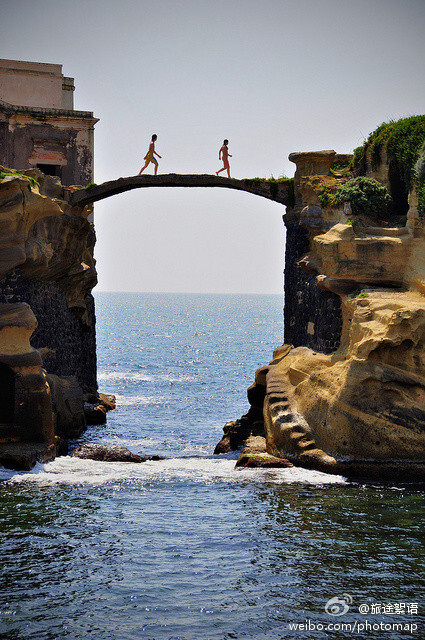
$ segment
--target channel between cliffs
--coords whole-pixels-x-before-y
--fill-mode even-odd
[[[225,425],[223,438],[216,448],[216,454],[242,448],[238,466],[302,466],[349,477],[422,481],[425,477],[425,339],[425,245],[423,225],[414,184],[408,194],[408,211],[403,221],[396,213],[384,220],[370,212],[356,218],[348,205],[339,205],[323,195],[351,177],[352,157],[330,150],[289,155],[296,166],[293,194],[289,197],[289,185],[245,185],[250,191],[286,205],[284,220],[287,232],[285,261],[284,344],[277,347],[269,364],[257,371],[253,385],[248,390],[249,410],[245,416]],[[2,395],[0,406],[0,464],[14,468],[29,468],[37,461],[47,461],[66,451],[66,441],[81,434],[88,424],[106,421],[106,411],[114,407],[114,399],[99,394],[96,377],[95,311],[92,290],[97,281],[94,258],[95,234],[90,218],[91,203],[109,190],[101,185],[73,191],[36,169],[4,178],[0,185],[1,236],[0,241],[0,372]],[[366,174],[383,184],[390,183],[390,167],[385,157],[377,173],[366,160]],[[112,185],[110,195],[133,187],[130,179]]]

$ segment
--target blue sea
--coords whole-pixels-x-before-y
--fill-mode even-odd
[[[234,470],[236,455],[213,456],[214,447],[221,437],[224,423],[247,412],[246,388],[253,382],[255,370],[271,360],[273,348],[283,343],[282,302],[280,296],[97,293],[99,390],[117,396],[117,409],[108,414],[108,425],[90,427],[79,442],[122,444],[138,454],[161,454],[166,460],[140,464],[99,462],[63,457],[25,473],[0,469],[1,540],[0,639],[11,640],[278,640],[284,638],[400,639],[425,637],[423,518],[424,489],[414,485],[355,484],[341,477],[300,469]]]

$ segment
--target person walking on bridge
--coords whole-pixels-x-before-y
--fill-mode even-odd
[[[157,175],[158,167],[158,162],[155,157],[155,155],[161,158],[161,157],[155,150],[155,142],[157,139],[157,135],[153,133],[147,154],[144,158],[145,164],[141,169],[138,174],[139,175],[144,171],[151,162],[155,165],[154,173]]]
[[[228,157],[232,157],[230,153],[229,155],[228,148],[228,141],[229,140],[225,139],[222,146],[219,151],[219,160],[222,160],[224,166],[220,170],[216,171],[216,175],[217,175],[223,171],[227,170],[228,177],[230,178],[230,167]]]

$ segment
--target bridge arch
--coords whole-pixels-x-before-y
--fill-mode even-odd
[[[292,180],[277,181],[273,180],[264,180],[257,178],[240,180],[205,174],[162,174],[158,175],[148,175],[132,176],[102,183],[101,185],[94,184],[71,193],[69,201],[71,206],[84,207],[114,195],[135,189],[151,187],[216,187],[244,191],[279,203],[286,206],[291,204],[291,196]]]
[[[280,203],[268,199],[268,203],[243,192],[201,188],[189,189],[182,188],[170,190],[161,189],[151,190],[141,197],[138,192],[123,193],[122,199],[107,197],[95,205],[95,223],[97,240],[95,252],[99,281],[99,291],[103,290],[211,293],[282,293],[285,246],[285,227],[281,221],[285,210]]]

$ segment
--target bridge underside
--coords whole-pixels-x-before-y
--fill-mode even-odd
[[[289,206],[290,181],[268,181],[255,178],[241,180],[205,174],[163,174],[159,175],[150,175],[132,176],[87,187],[74,192],[70,196],[70,206],[84,207],[90,204],[120,193],[134,189],[150,187],[216,187],[233,189],[247,192],[279,203],[285,206]]]

